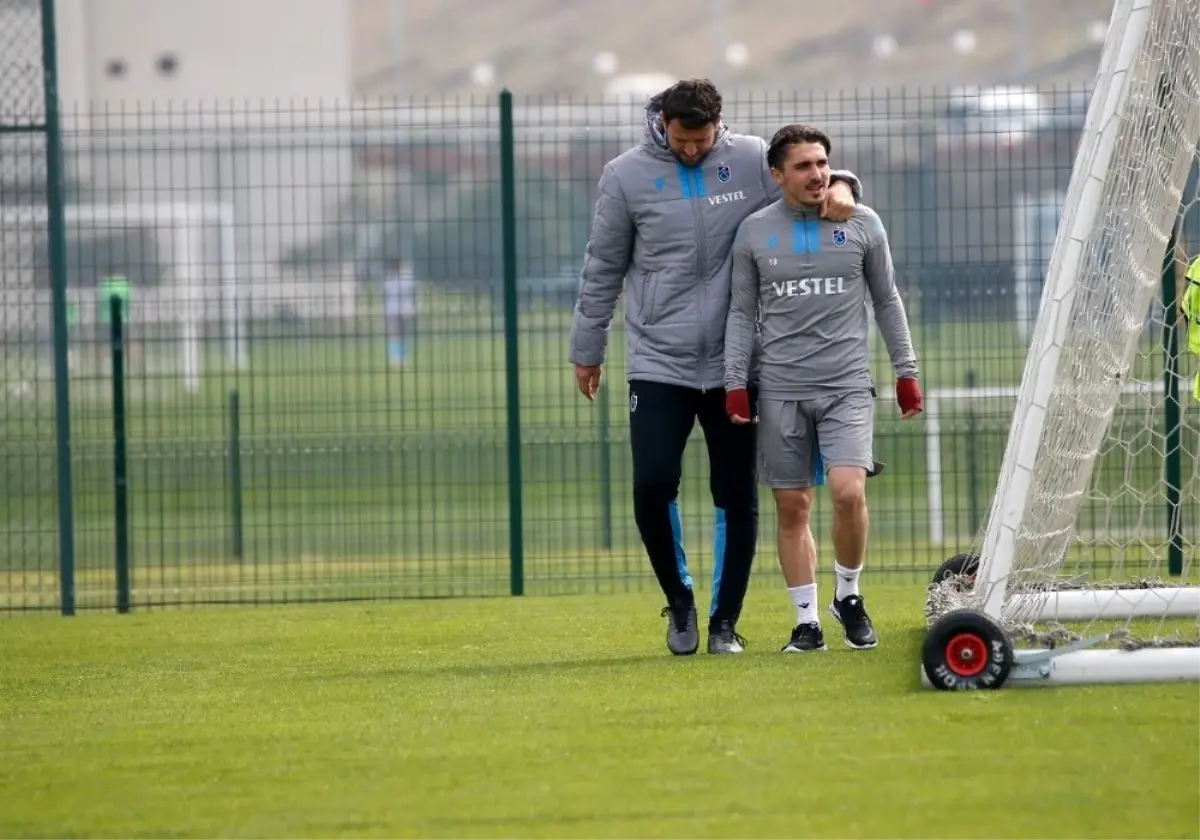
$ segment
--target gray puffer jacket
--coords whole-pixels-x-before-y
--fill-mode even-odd
[[[765,158],[767,143],[760,137],[737,134],[720,125],[715,146],[699,165],[691,168],[677,161],[668,149],[659,111],[660,97],[653,97],[647,105],[644,142],[607,163],[601,175],[591,237],[586,249],[571,332],[570,362],[596,366],[605,360],[608,330],[621,290],[625,287],[628,350],[627,379],[666,383],[704,390],[723,387],[724,336],[730,300],[732,242],[742,220],[780,197]],[[838,171],[835,178],[849,181],[858,199],[862,189],[853,173]]]

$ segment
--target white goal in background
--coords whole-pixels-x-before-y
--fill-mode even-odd
[[[973,538],[975,533],[965,534],[954,513],[961,514],[962,506],[958,500],[947,510],[946,499],[961,494],[961,484],[976,479],[960,461],[947,464],[944,449],[948,442],[961,442],[965,447],[973,444],[962,427],[971,414],[983,428],[976,436],[976,443],[992,438],[1000,417],[1010,420],[1019,392],[1017,385],[999,385],[950,388],[930,388],[924,395],[923,425],[926,472],[927,541],[936,548],[957,544],[963,537]],[[1121,386],[1113,421],[1123,423],[1124,434],[1151,434],[1163,431],[1166,391],[1162,381],[1135,381]],[[1109,536],[1124,539],[1155,539],[1163,533],[1166,523],[1161,517],[1151,518],[1143,504],[1135,512],[1129,504],[1114,512],[1098,509],[1111,501],[1092,490],[1085,499],[1079,530],[1104,524]],[[1111,450],[1101,455],[1110,470],[1130,469],[1136,464],[1144,474],[1146,463],[1152,457],[1159,468],[1164,464],[1162,453],[1145,453],[1134,461],[1119,440],[1109,440]],[[1196,411],[1199,406],[1191,396],[1191,376],[1179,375],[1176,379],[1181,412]]]
[[[1194,564],[1200,540],[1200,423],[1181,383],[1178,425],[1164,430],[1161,411],[1143,411],[1141,422],[1114,422],[1136,372],[1153,368],[1155,359],[1142,340],[1147,318],[1178,318],[1152,305],[1161,296],[1163,268],[1181,211],[1198,200],[1183,193],[1200,145],[1200,0],[1118,0],[1114,9],[1051,260],[989,516],[970,554],[949,560],[931,586],[925,607],[929,623],[922,655],[923,682],[946,690],[1090,682],[1200,680],[1200,597]],[[1090,499],[1160,517],[1168,499],[1175,499],[1178,519],[1131,538],[1101,526],[1080,545],[1079,515]],[[1098,540],[1125,554],[1117,571],[1082,559]],[[1099,464],[1109,456],[1130,465],[1115,484]],[[1169,574],[1172,559],[1182,564],[1182,576]],[[1156,398],[1171,401],[1166,388]]]
[[[179,376],[188,393],[199,390],[202,363],[201,342],[204,322],[218,322],[228,362],[242,368],[248,360],[237,266],[234,216],[231,206],[216,203],[176,202],[172,203],[99,204],[69,204],[64,211],[68,249],[69,274],[78,274],[77,257],[89,257],[86,244],[114,234],[139,232],[153,239],[155,268],[163,274],[162,282],[153,288],[134,288],[132,317],[137,327],[145,325],[178,330]],[[38,274],[48,276],[48,215],[44,206],[0,207],[0,289],[7,332],[49,334],[50,290],[47,280],[37,281]],[[86,278],[73,277],[67,296],[85,322],[95,317],[100,276],[107,254],[89,261]],[[114,258],[115,269],[128,271],[131,267]],[[33,329],[13,329],[34,324]]]

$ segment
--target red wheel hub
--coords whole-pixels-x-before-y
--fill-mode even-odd
[[[978,674],[986,667],[989,657],[988,647],[984,639],[973,633],[960,633],[951,638],[947,644],[945,650],[947,667],[955,674],[962,677],[970,677]]]

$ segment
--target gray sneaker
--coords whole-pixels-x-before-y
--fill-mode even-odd
[[[698,649],[699,639],[697,624],[697,614],[694,601],[684,602],[671,603],[661,611],[661,616],[668,617],[667,646],[673,655],[694,655]]]
[[[708,642],[708,654],[738,654],[743,652],[746,641],[735,631],[732,622],[725,620],[719,623],[717,629],[709,631]]]

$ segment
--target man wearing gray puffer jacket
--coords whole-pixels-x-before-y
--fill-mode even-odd
[[[668,649],[677,656],[696,653],[699,642],[695,601],[683,551],[677,497],[686,442],[697,419],[704,431],[710,462],[710,488],[716,511],[713,590],[708,627],[709,653],[740,653],[745,641],[736,633],[758,537],[756,450],[753,426],[734,425],[724,407],[724,336],[730,301],[732,240],[742,220],[780,197],[766,162],[764,139],[730,132],[721,122],[722,96],[709,80],[683,80],[649,101],[644,142],[607,163],[601,176],[591,238],[587,245],[572,326],[570,357],[580,391],[594,399],[606,353],[608,330],[622,287],[626,291],[630,433],[633,463],[635,520],[665,599]],[[824,216],[842,222],[853,213],[859,184],[850,172],[834,172]]]

